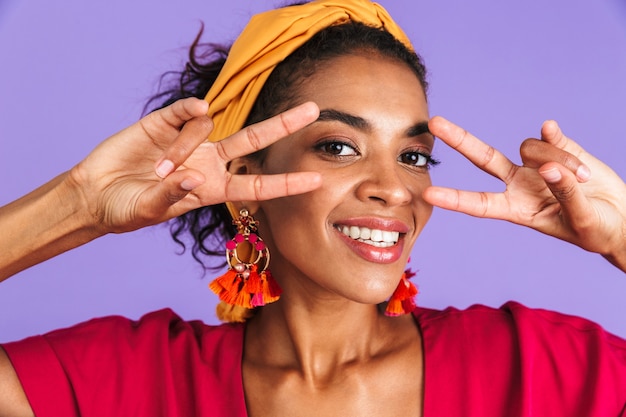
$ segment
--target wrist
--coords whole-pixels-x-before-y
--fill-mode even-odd
[[[98,215],[97,205],[90,196],[89,187],[81,180],[81,176],[76,173],[77,169],[75,166],[72,170],[61,175],[59,184],[55,187],[51,196],[60,209],[59,213],[59,220],[66,222],[69,229],[93,240],[108,233],[104,228],[101,220]]]
[[[604,258],[616,267],[622,271],[626,273],[626,248],[621,254],[615,255],[603,255]]]
[[[622,228],[622,232],[618,241],[618,246],[614,251],[601,255],[612,264],[624,272],[626,272],[626,221]]]

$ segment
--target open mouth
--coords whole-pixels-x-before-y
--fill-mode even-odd
[[[354,240],[373,246],[384,248],[396,245],[399,239],[400,233],[396,231],[389,231],[364,227],[341,225],[337,225],[336,227],[338,231]]]

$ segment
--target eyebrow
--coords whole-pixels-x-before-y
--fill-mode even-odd
[[[330,109],[321,110],[317,121],[338,121],[347,125],[364,131],[371,130],[371,126],[368,121],[363,118],[343,112],[338,110]]]
[[[423,134],[429,134],[432,136],[428,126],[428,121],[422,121],[424,122],[420,122],[413,126],[408,129],[407,134],[408,137],[414,137],[419,136]]]
[[[362,131],[368,131],[372,129],[371,124],[364,118],[334,109],[325,109],[320,111],[317,121],[337,121]],[[416,137],[425,134],[430,134],[427,120],[416,124],[407,129],[406,133],[407,137]]]

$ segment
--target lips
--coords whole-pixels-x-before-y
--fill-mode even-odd
[[[377,229],[372,229],[367,227],[351,226],[344,225],[336,227],[342,234],[360,242],[373,246],[384,248],[393,246],[398,242],[400,233],[397,231],[392,231]]]
[[[403,223],[398,221],[390,220],[370,219],[354,219],[346,220],[334,225],[335,230],[348,247],[358,255],[368,261],[379,263],[390,263],[394,262],[400,258],[402,254],[404,246],[404,241],[403,236],[408,232],[409,228]]]

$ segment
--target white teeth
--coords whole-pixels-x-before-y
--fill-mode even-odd
[[[343,234],[353,239],[378,247],[387,247],[395,245],[399,238],[399,232],[393,231],[385,231],[377,229],[370,229],[365,227],[351,226],[344,226],[346,225],[337,227]]]

